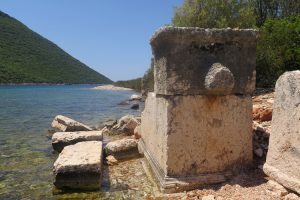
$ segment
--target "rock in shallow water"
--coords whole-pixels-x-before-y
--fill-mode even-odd
[[[59,152],[61,152],[65,146],[71,145],[79,142],[86,141],[101,141],[102,139],[102,131],[79,131],[77,132],[57,132],[53,134],[52,139],[52,143],[53,149]]]
[[[59,115],[57,115],[54,119],[52,123],[52,127],[60,130],[66,132],[83,131],[90,131],[94,130],[90,127],[72,119],[65,116]]]
[[[117,159],[125,159],[139,156],[139,154],[137,146],[137,141],[134,139],[128,138],[124,138],[124,139],[113,141],[108,143],[105,148],[105,153],[108,155],[112,155]]]
[[[102,142],[98,141],[89,141],[87,142],[80,142],[76,144],[65,147],[54,164],[53,172],[55,176],[55,180],[54,184],[57,188],[62,189],[74,189],[91,190],[95,190],[100,189],[101,181],[102,155]]]

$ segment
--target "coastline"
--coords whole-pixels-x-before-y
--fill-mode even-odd
[[[0,86],[54,86],[59,85],[57,86],[62,85],[86,85],[97,86],[100,84],[94,83],[89,84],[77,83],[0,83]]]
[[[107,85],[103,85],[97,86],[91,89],[96,90],[104,90],[119,91],[133,91],[133,89],[129,88],[115,86],[111,84],[105,84]]]

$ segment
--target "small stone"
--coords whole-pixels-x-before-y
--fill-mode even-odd
[[[203,195],[202,200],[215,200],[215,199],[214,195],[206,195],[208,196],[204,196]]]
[[[113,141],[108,143],[105,148],[105,151],[107,155],[112,155],[117,159],[125,159],[139,156],[139,154],[137,146],[137,141],[134,139],[128,138],[124,138],[124,139]]]
[[[106,157],[107,164],[110,165],[117,165],[118,163],[118,161],[114,156],[110,155]]]
[[[254,150],[255,155],[259,156],[257,157],[262,157],[263,155],[263,150],[260,148]]]

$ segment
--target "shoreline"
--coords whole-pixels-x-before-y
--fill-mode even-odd
[[[93,88],[91,89],[96,90],[103,90],[118,91],[134,91],[133,89],[129,88],[115,86],[111,84],[108,84],[104,85],[100,85]]]
[[[0,83],[0,86],[56,86],[63,85],[61,86],[66,85],[86,85],[97,86],[100,84],[94,83],[89,83],[91,84],[85,83],[87,84],[79,83]]]

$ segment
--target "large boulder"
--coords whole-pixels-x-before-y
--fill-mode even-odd
[[[125,138],[123,139],[110,142],[106,145],[105,150],[106,155],[111,155],[115,157],[117,159],[125,159],[139,156],[139,154],[137,146],[138,142],[134,139],[129,138]]]
[[[79,142],[86,141],[101,141],[102,139],[102,131],[80,131],[78,132],[57,132],[53,134],[52,139],[52,143],[53,149],[59,152],[61,152],[65,146],[71,145]]]
[[[263,169],[266,174],[282,185],[300,194],[300,119],[300,71],[285,72],[276,82],[272,121],[268,153],[266,162]]]
[[[64,132],[85,131],[90,131],[94,130],[90,127],[72,119],[65,116],[59,115],[57,115],[54,119],[52,123],[52,127],[60,130]]]
[[[55,177],[54,185],[60,189],[73,189],[92,190],[96,190],[100,189],[101,183],[102,154],[102,142],[98,141],[90,141],[86,142],[81,142],[65,147],[59,155],[58,159],[55,161],[53,170]]]

